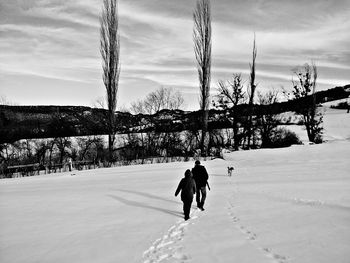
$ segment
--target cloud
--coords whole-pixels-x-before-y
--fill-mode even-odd
[[[211,0],[212,8],[213,30],[212,87],[220,79],[230,78],[232,74],[241,72],[244,78],[248,79],[254,33],[255,32],[258,50],[257,65],[257,80],[260,86],[266,88],[270,86],[289,85],[292,74],[291,68],[314,60],[319,68],[319,80],[321,88],[328,88],[347,82],[350,65],[350,54],[348,48],[350,44],[350,20],[350,2],[346,0],[333,1],[321,0],[317,1],[299,0],[290,1],[264,0]],[[101,80],[101,61],[99,51],[99,17],[103,2],[99,0],[77,0],[73,1],[53,0],[14,0],[0,2],[0,47],[1,75],[7,78],[16,74],[17,85],[10,84],[17,88],[32,76],[36,80],[42,77],[46,86],[52,81],[52,89],[57,89],[57,80],[72,88],[76,85],[79,91],[84,83],[90,87],[96,87],[102,95],[104,90]],[[126,104],[161,86],[172,86],[195,98],[198,87],[198,80],[192,42],[192,14],[196,0],[178,0],[174,1],[154,0],[134,0],[132,1],[119,1],[121,44],[121,54],[120,99],[122,104]],[[13,100],[17,99],[10,88],[6,86],[6,96]],[[87,97],[94,97],[97,92],[85,90]],[[32,85],[41,85],[39,81],[26,81]],[[90,104],[91,98],[85,102]]]

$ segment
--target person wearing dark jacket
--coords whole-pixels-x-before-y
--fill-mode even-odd
[[[196,192],[196,185],[194,180],[193,180],[191,171],[188,168],[185,173],[185,177],[181,179],[181,180],[176,190],[175,195],[176,196],[178,195],[181,190],[181,199],[183,203],[184,219],[187,220],[190,218],[190,211],[193,199],[193,196]]]
[[[197,207],[201,209],[203,212],[204,208],[204,204],[206,199],[206,187],[209,176],[205,167],[201,165],[199,160],[198,159],[195,163],[195,167],[193,168],[192,169],[193,178],[196,184],[197,189],[196,196]]]

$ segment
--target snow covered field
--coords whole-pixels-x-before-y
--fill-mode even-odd
[[[190,221],[183,221],[181,200],[174,196],[175,189],[185,170],[192,167],[194,163],[172,163],[102,169],[66,173],[25,178],[5,179],[0,181],[0,262],[10,263],[15,262],[156,262],[235,262],[242,263],[285,262],[308,263],[350,262],[350,115],[342,111],[327,109],[325,119],[325,137],[329,142],[319,145],[303,145],[280,149],[268,149],[236,152],[225,154],[225,159],[203,162],[211,176],[209,180],[212,190],[208,192],[206,210],[202,212],[193,207]],[[236,167],[231,178],[226,175],[228,165]]]

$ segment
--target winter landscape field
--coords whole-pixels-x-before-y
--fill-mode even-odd
[[[208,193],[205,211],[197,210],[193,203],[190,221],[183,221],[181,198],[173,196],[176,188],[186,169],[193,167],[193,162],[142,165],[90,170],[22,178],[5,179],[0,181],[0,262],[12,263],[17,262],[150,262],[248,262],[345,263],[350,261],[350,115],[343,111],[326,108],[324,119],[325,143],[317,145],[298,145],[287,148],[229,152],[224,152],[224,158],[203,162],[209,172],[211,189]],[[227,177],[227,166],[236,167],[231,177]],[[300,128],[299,133],[302,139],[304,131]]]

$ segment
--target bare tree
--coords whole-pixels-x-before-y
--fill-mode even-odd
[[[12,102],[8,100],[6,96],[2,95],[0,97],[0,105],[5,105],[18,106],[18,103]]]
[[[64,158],[69,153],[66,151],[72,147],[72,140],[68,137],[60,137],[55,139],[55,143],[58,149],[59,153],[59,164],[63,164]]]
[[[278,115],[273,113],[269,107],[269,106],[278,102],[279,95],[279,91],[275,89],[271,89],[265,93],[258,92],[257,96],[259,104],[267,107],[262,107],[257,114],[257,129],[260,135],[261,143],[261,147],[264,148],[271,147],[273,139],[274,132],[278,125],[279,119]]]
[[[211,39],[211,13],[210,0],[197,0],[196,7],[193,15],[194,23],[193,35],[195,55],[197,63],[197,68],[199,76],[200,90],[200,109],[202,112],[202,127],[201,148],[202,154],[206,154],[207,150],[208,138],[207,132],[208,128],[208,115],[209,101],[210,91],[211,69],[211,48],[212,44]]]
[[[254,97],[256,88],[255,77],[256,62],[257,51],[255,35],[254,36],[253,47],[252,58],[252,62],[253,63],[249,64],[250,68],[250,81],[249,85],[250,89],[249,96],[249,103],[251,106],[254,102]]]
[[[237,106],[244,101],[245,96],[245,92],[243,90],[243,86],[242,81],[241,74],[233,74],[232,81],[227,81],[227,85],[224,81],[220,80],[218,84],[219,85],[218,90],[219,94],[218,95],[218,101],[214,104],[217,108],[226,109],[230,109],[232,113],[230,120],[232,123],[234,147],[237,151],[242,137],[239,131],[240,114],[237,111]]]
[[[184,100],[182,96],[178,91],[176,92],[171,88],[167,88],[161,87],[161,88],[149,94],[144,102],[146,111],[150,114],[151,114],[155,113],[163,109],[171,109],[171,110],[180,108],[184,102]]]
[[[0,105],[10,105],[10,104],[7,99],[6,96],[0,96]]]
[[[79,157],[80,161],[82,161],[86,159],[86,158],[91,161],[91,160],[96,161],[97,152],[96,151],[97,145],[102,144],[103,144],[103,138],[98,136],[86,136],[88,137],[83,137],[77,138],[77,143],[80,151],[79,152]]]
[[[134,114],[145,113],[146,113],[144,102],[143,100],[138,100],[138,101],[131,103],[130,112]]]
[[[131,104],[131,112],[135,114],[141,113],[146,114],[154,114],[164,109],[174,110],[181,108],[184,102],[184,98],[180,92],[176,91],[172,88],[166,88],[162,87],[152,92],[147,95],[147,97],[143,100],[139,100]],[[177,141],[178,133],[174,132],[164,133],[149,132],[145,133],[141,133],[136,136],[134,135],[128,135],[128,145],[139,145],[141,150],[140,153],[143,159],[148,154],[153,154],[157,151],[154,149],[162,150],[166,155],[170,153],[170,148],[174,152],[175,148],[174,141]]]
[[[316,90],[317,80],[318,74],[316,65],[313,62],[310,66],[307,62],[304,66],[296,68],[294,72],[297,77],[297,81],[292,80],[293,84],[293,93],[294,97],[298,99],[302,98],[305,102],[301,104],[297,113],[301,114],[303,117],[304,124],[307,132],[308,138],[310,142],[318,143],[322,142],[322,133],[323,129],[322,127],[323,117],[321,112],[317,111],[316,96]]]
[[[104,96],[102,96],[95,99],[95,100],[91,102],[91,107],[96,108],[106,109],[106,103],[105,103],[106,101]]]
[[[249,89],[248,88],[249,94],[249,103],[250,113],[247,125],[247,146],[249,149],[251,145],[252,135],[254,134],[253,127],[253,116],[254,99],[256,87],[255,78],[255,74],[256,64],[255,64],[257,53],[255,34],[254,36],[253,49],[252,58],[252,62],[253,63],[249,64],[250,68],[250,72]]]
[[[120,65],[120,48],[119,31],[118,8],[118,0],[103,0],[103,4],[102,13],[100,19],[100,51],[102,58],[103,80],[106,90],[106,96],[108,111],[108,125],[109,137],[108,141],[109,149],[109,160],[112,161],[113,155],[113,147],[115,139],[115,129],[116,123],[115,116],[115,112],[117,104],[117,95],[119,83]]]
[[[147,96],[144,100],[140,100],[131,104],[131,111],[136,114],[140,113],[153,114],[159,111],[164,109],[168,109],[172,110],[181,108],[184,103],[184,99],[180,92],[176,91],[172,88],[166,88],[162,87],[157,90],[150,93]]]
[[[42,139],[40,140],[35,140],[34,145],[35,143],[34,147],[36,159],[36,162],[42,165],[46,164],[45,163],[46,152],[48,151],[49,147],[47,141],[48,140]]]
[[[241,74],[233,74],[232,79],[232,81],[228,80],[226,85],[224,81],[220,80],[218,83],[219,87],[218,88],[219,96],[218,94],[219,99],[220,107],[224,108],[231,108],[236,106],[242,102],[244,100],[245,96],[245,92],[243,91],[243,87]]]

